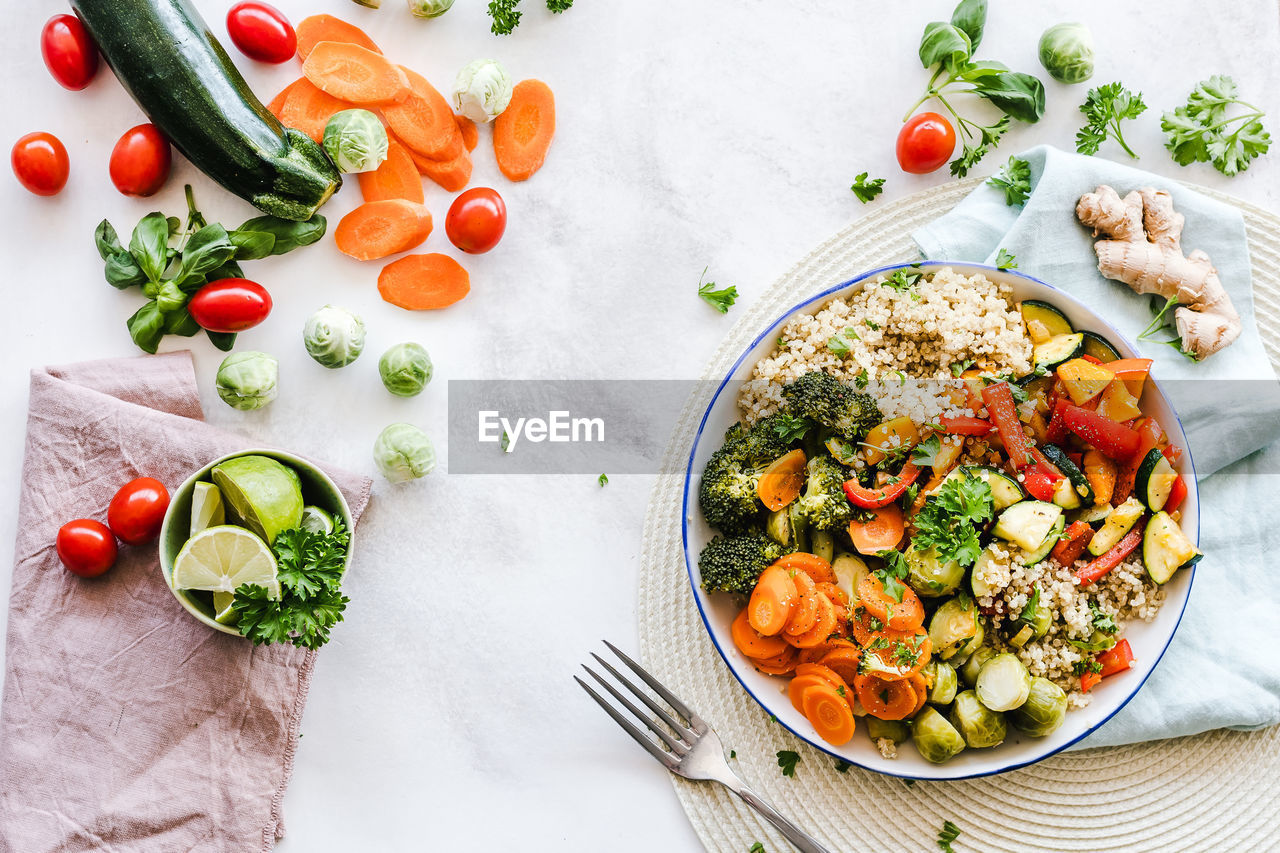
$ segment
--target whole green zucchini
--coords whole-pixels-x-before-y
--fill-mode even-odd
[[[72,5],[115,74],[149,118],[192,163],[219,184],[269,214],[295,220],[307,220],[341,184],[341,176],[318,144],[301,132],[283,126],[257,99],[195,8],[186,0],[72,0]]]

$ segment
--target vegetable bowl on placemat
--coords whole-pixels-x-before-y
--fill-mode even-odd
[[[1179,625],[1198,559],[1198,495],[1183,428],[1144,358],[1099,316],[1054,287],[1019,273],[975,264],[930,262],[875,270],[808,299],[763,330],[725,378],[704,415],[691,453],[684,491],[684,545],[689,574],[705,626],[727,665],[756,701],[799,737],[851,764],[893,775],[938,779],[994,774],[1040,760],[1083,738],[1125,705],[1149,676]]]

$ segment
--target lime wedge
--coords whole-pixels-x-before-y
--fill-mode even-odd
[[[303,510],[300,526],[305,530],[316,533],[327,534],[332,532],[334,528],[334,521],[332,515],[322,508],[312,505],[306,505]]]
[[[213,604],[215,612],[215,620],[221,624],[228,624],[237,621],[238,614],[232,609],[234,601],[234,593],[219,591],[213,592]]]
[[[220,490],[211,483],[197,482],[194,487],[192,499],[189,536],[193,536],[209,527],[225,524],[225,509]]]
[[[244,528],[228,525],[209,527],[190,539],[182,548],[174,562],[172,584],[175,589],[233,593],[241,584],[255,584],[266,588],[274,598],[281,594],[275,557],[262,539]]]
[[[219,488],[227,505],[230,518],[257,534],[270,546],[281,531],[299,527],[304,504],[298,474],[273,458],[253,455],[233,458],[218,465],[211,471],[214,484]]]

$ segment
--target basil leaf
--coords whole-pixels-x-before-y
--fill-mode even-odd
[[[316,214],[309,220],[301,222],[283,219],[272,216],[261,216],[248,220],[235,229],[236,232],[259,232],[272,235],[275,240],[270,252],[271,255],[281,255],[299,247],[315,243],[324,236],[328,224],[322,215]]]
[[[976,50],[982,40],[987,13],[987,0],[961,0],[954,11],[951,20],[952,24],[968,36],[972,50]]]
[[[236,248],[232,243],[225,228],[219,224],[211,224],[203,227],[191,236],[184,248],[181,262],[176,279],[177,284],[189,293],[204,284],[206,275],[232,259],[236,252]]]
[[[145,352],[154,354],[157,350],[160,341],[164,334],[165,321],[155,301],[152,300],[143,305],[127,322],[130,335],[137,346]]]
[[[1043,84],[1039,79],[1031,75],[1019,72],[1008,72],[996,76],[984,78],[974,90],[975,94],[990,101],[1008,115],[1025,122],[1034,123],[1042,117],[1045,107],[1045,92]]]
[[[139,267],[130,253],[122,249],[120,252],[108,258],[105,267],[105,276],[108,283],[119,289],[125,289],[135,286],[148,284],[149,282],[146,276]]]
[[[168,314],[184,306],[188,299],[188,295],[173,281],[163,281],[155,298],[158,309],[164,314]]]
[[[967,62],[960,75],[960,79],[970,82],[978,82],[986,78],[998,76],[1011,70],[1001,62],[989,60]]]
[[[125,251],[119,240],[117,233],[108,220],[104,219],[97,227],[94,234],[95,244],[102,261],[110,261],[112,257]]]
[[[184,305],[176,309],[164,314],[164,333],[187,337],[191,337],[199,333],[202,329]]]
[[[236,249],[235,260],[254,260],[266,257],[272,253],[276,240],[275,236],[271,233],[259,231],[241,231],[237,230],[229,233],[229,238]]]
[[[167,265],[167,254],[169,233],[167,220],[164,215],[158,212],[153,212],[142,218],[132,233],[129,249],[139,267],[149,280],[158,281],[162,276]]]
[[[946,69],[954,68],[965,62],[971,54],[972,48],[968,37],[963,31],[948,23],[942,22],[930,22],[925,26],[919,49],[919,57],[924,67],[929,68],[940,62]]]
[[[221,266],[209,273],[207,277],[208,281],[215,281],[228,278],[245,278],[244,274],[240,266],[233,260],[229,260]]]
[[[166,219],[169,235],[171,237],[179,232],[182,226],[181,220],[176,217],[171,216]]]
[[[206,330],[206,333],[211,343],[218,349],[222,351],[229,351],[233,348],[236,338],[236,333],[223,333]]]

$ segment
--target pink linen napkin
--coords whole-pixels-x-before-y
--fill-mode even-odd
[[[189,352],[79,364],[33,371],[8,625],[3,703],[0,707],[0,850],[24,853],[51,851],[269,851],[282,835],[281,801],[288,782],[315,653],[288,646],[260,646],[213,630],[188,615],[173,598],[160,573],[156,546],[122,547],[118,564],[103,577],[84,580],[63,570],[54,548],[57,529],[73,517],[104,518],[113,493],[132,477],[155,476],[173,490],[192,472],[215,457],[249,447],[247,440],[204,424]],[[368,503],[370,479],[327,468],[358,519]]]

